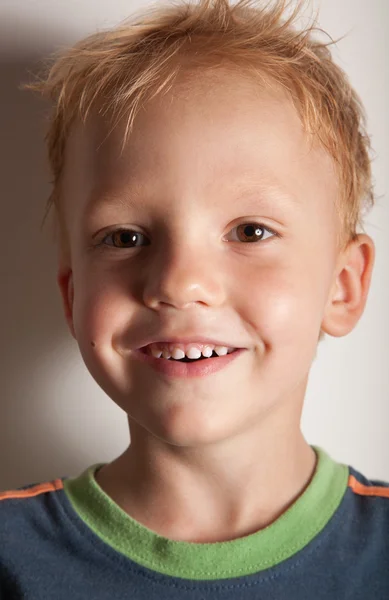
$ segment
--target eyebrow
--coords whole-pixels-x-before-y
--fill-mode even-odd
[[[86,204],[86,212],[91,212],[92,210],[96,210],[103,206],[108,206],[108,207],[122,204],[124,207],[131,206],[135,207],[139,199],[141,191],[137,191],[137,187],[130,185],[130,192],[116,192],[111,189],[106,191],[99,189],[98,193],[92,191]]]
[[[302,201],[296,195],[292,194],[280,185],[270,184],[266,184],[262,182],[251,182],[246,180],[233,184],[228,188],[230,192],[236,202],[245,201],[247,207],[252,206],[254,209],[262,205],[299,207]],[[148,195],[148,185],[141,182],[131,182],[128,186],[128,190],[124,191],[119,191],[109,188],[105,191],[100,188],[98,192],[91,193],[86,205],[86,212],[90,213],[98,210],[104,206],[110,207],[121,206],[124,208],[139,208],[142,199]],[[248,202],[250,196],[253,197],[251,202]]]

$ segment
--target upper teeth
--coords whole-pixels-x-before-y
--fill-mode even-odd
[[[214,350],[219,357],[225,355],[234,351],[234,348],[230,348],[223,346],[218,346],[198,344],[179,345],[169,344],[151,344],[145,348],[147,352],[152,354],[156,358],[160,358],[162,357],[166,359],[172,358],[178,360],[182,359],[186,357],[192,359],[198,359],[202,355],[205,357],[211,357]]]

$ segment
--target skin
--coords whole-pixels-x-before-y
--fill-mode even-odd
[[[123,123],[107,138],[108,127],[95,115],[85,126],[75,122],[67,145],[63,197],[71,254],[59,251],[58,280],[66,319],[89,371],[99,385],[128,415],[131,444],[120,456],[97,472],[96,479],[105,492],[132,517],[161,535],[174,539],[196,542],[225,541],[253,533],[273,522],[296,500],[310,482],[316,466],[316,455],[302,435],[300,421],[310,368],[315,357],[320,329],[332,336],[344,336],[355,327],[365,308],[374,260],[374,243],[363,233],[341,253],[336,243],[339,220],[334,208],[339,183],[331,159],[316,142],[305,135],[297,113],[283,91],[261,87],[252,79],[219,69],[218,74],[182,78],[168,94],[152,99],[137,116],[131,137],[120,156]],[[146,334],[184,335],[187,331],[224,340],[247,351],[220,372],[198,379],[169,380],[135,359],[133,350]],[[112,237],[99,247],[94,246],[110,228],[125,226],[141,233],[133,247],[114,248]],[[249,243],[237,226],[255,222],[278,232],[278,238],[265,229],[263,239]],[[97,241],[91,236],[102,229]]]

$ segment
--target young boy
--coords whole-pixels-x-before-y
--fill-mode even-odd
[[[299,425],[310,368],[323,335],[342,337],[354,329],[364,310],[374,262],[374,243],[368,235],[357,232],[363,209],[373,204],[368,137],[364,131],[363,109],[345,74],[332,61],[328,47],[314,38],[314,29],[296,30],[297,9],[286,18],[286,1],[262,8],[252,3],[202,0],[199,4],[158,6],[141,20],[90,36],[56,59],[46,79],[30,86],[56,101],[47,140],[55,184],[48,206],[54,205],[59,234],[58,277],[66,319],[92,377],[128,415],[131,444],[114,462],[94,464],[78,475],[0,493],[0,597],[10,599],[244,599],[383,599],[389,597],[389,483],[370,480],[352,467],[335,462],[323,449],[307,444]]]

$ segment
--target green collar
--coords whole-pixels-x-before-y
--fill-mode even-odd
[[[318,456],[316,470],[309,485],[297,500],[275,521],[266,528],[244,537],[225,542],[209,543],[196,543],[172,540],[161,536],[134,520],[103,491],[94,478],[94,472],[105,463],[93,464],[77,477],[63,479],[64,490],[78,515],[105,543],[134,561],[152,570],[172,576],[200,580],[214,580],[249,575],[271,567],[290,557],[306,546],[326,525],[337,509],[346,491],[349,471],[347,466],[336,462],[321,448],[312,446]]]

